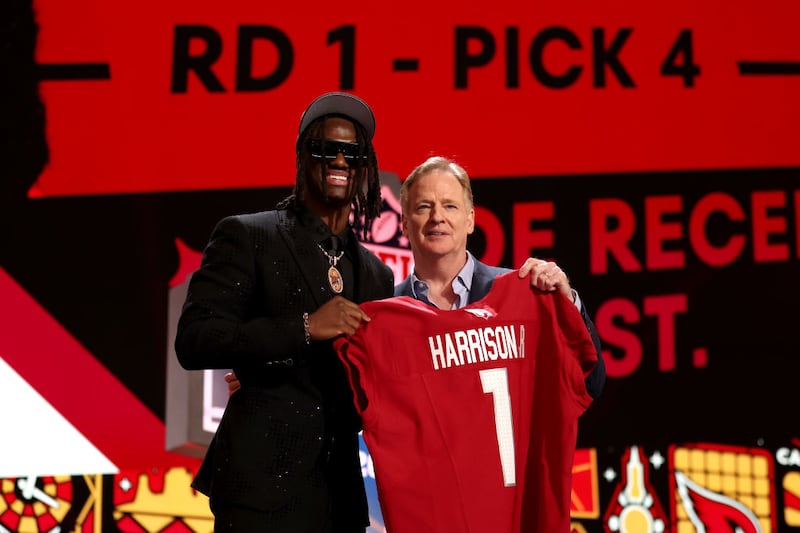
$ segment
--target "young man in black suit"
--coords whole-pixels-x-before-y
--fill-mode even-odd
[[[380,209],[380,187],[377,162],[372,144],[375,122],[370,106],[351,94],[327,93],[314,100],[302,115],[296,146],[297,168],[295,192],[272,211],[223,218],[217,225],[204,252],[201,268],[192,276],[174,344],[180,363],[186,369],[233,368],[242,388],[232,397],[192,487],[210,496],[210,504],[215,517],[215,532],[326,533],[363,532],[368,523],[367,506],[360,466],[357,435],[360,426],[344,372],[332,349],[331,339],[341,334],[352,334],[366,317],[356,303],[392,296],[393,280],[392,271],[360,244],[349,223],[351,212],[357,217],[364,216],[367,230]]]

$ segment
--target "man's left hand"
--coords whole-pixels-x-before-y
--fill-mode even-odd
[[[544,291],[552,291],[559,290],[574,303],[575,297],[567,276],[561,268],[556,263],[531,257],[527,259],[519,269],[518,274],[521,279],[529,275],[531,287]]]

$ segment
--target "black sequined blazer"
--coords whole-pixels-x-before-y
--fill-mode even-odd
[[[327,263],[321,260],[316,241],[309,237],[309,229],[299,223],[298,212],[291,208],[223,218],[217,225],[203,254],[201,267],[191,278],[174,345],[181,365],[186,369],[233,368],[242,388],[232,395],[192,487],[210,496],[213,510],[215,503],[242,506],[267,513],[275,531],[311,531],[324,516],[332,519],[338,532],[361,528],[369,522],[358,451],[357,432],[360,426],[343,368],[334,354],[330,341],[305,343],[302,314],[313,312],[333,296],[327,281]],[[393,272],[352,237],[356,284],[354,299],[358,303],[392,296]]]

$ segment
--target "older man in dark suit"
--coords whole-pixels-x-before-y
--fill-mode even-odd
[[[193,486],[209,496],[215,519],[215,532],[326,533],[362,533],[369,521],[358,452],[359,419],[353,407],[347,381],[330,343],[333,337],[353,333],[366,317],[356,303],[392,296],[392,271],[359,243],[349,223],[351,213],[366,220],[365,232],[380,210],[380,187],[376,157],[371,143],[376,122],[367,103],[347,93],[328,93],[313,101],[302,116],[297,141],[297,173],[294,193],[274,210],[225,218],[214,229],[198,271],[192,276],[174,344],[181,365],[186,369],[233,368],[241,383],[241,391],[232,396]]]
[[[460,308],[486,297],[496,277],[510,269],[487,266],[476,259],[467,250],[467,238],[474,230],[474,209],[470,179],[464,168],[451,160],[436,156],[428,159],[413,170],[401,185],[402,231],[409,238],[414,258],[414,271],[395,288],[394,296],[410,296],[443,309]],[[587,392],[596,399],[603,389],[606,376],[599,338],[592,322],[577,294],[572,288],[566,275],[556,263],[529,257],[519,270],[519,277],[530,276],[531,285],[541,290],[563,292],[579,309],[597,351],[598,362],[590,376],[586,378]]]

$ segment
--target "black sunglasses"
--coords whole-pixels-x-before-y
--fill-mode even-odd
[[[343,142],[330,140],[314,139],[310,139],[308,144],[310,151],[311,157],[318,160],[324,160],[327,162],[334,161],[341,152],[347,164],[352,167],[359,167],[367,163],[367,155],[359,155],[359,144],[354,142]]]

